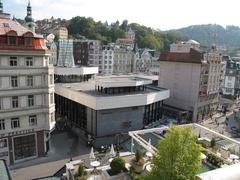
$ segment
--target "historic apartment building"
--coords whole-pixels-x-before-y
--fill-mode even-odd
[[[53,65],[49,64],[49,53],[45,45],[43,37],[31,31],[34,24],[31,20],[31,8],[30,4],[28,4],[26,22],[27,28],[23,27],[17,22],[11,19],[9,14],[3,13],[2,3],[0,9],[0,159],[5,159],[7,164],[11,164],[33,158],[44,156],[47,152],[49,148],[49,144],[50,132],[55,124],[54,113],[55,109],[54,100],[54,77]]]
[[[227,97],[234,99],[235,98],[239,98],[240,92],[240,63],[237,59],[233,59],[229,56],[223,56],[224,62],[224,67],[225,65],[224,71],[224,75],[222,89],[222,94]]]
[[[134,52],[132,50],[125,47],[122,47],[115,45],[114,50],[114,57],[113,61],[114,61],[113,69],[113,73],[115,74],[124,73],[122,74],[131,73],[133,72],[133,70]]]
[[[166,109],[171,110],[176,112],[178,118],[184,118],[180,116],[182,111],[186,117],[186,111],[188,114],[188,119],[194,121],[194,122],[202,120],[207,117],[211,116],[216,110],[218,106],[219,89],[220,81],[220,76],[222,72],[222,55],[213,47],[207,52],[201,52],[199,43],[190,39],[188,42],[177,43],[171,45],[170,52],[164,52],[160,54],[160,60],[159,86],[170,89],[170,98],[165,101]]]

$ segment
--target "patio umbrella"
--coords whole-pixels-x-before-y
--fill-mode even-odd
[[[151,145],[151,138],[149,138],[148,144]]]
[[[110,152],[110,156],[113,157],[116,155],[115,151],[114,150],[113,143],[111,146]]]
[[[232,160],[240,159],[238,158],[240,157],[234,154],[230,154],[229,158]]]
[[[95,159],[95,157],[93,147],[91,149],[90,155],[90,159]]]
[[[205,154],[201,153],[201,159],[206,159],[207,158]]]

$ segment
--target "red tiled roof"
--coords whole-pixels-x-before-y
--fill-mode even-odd
[[[162,52],[160,55],[159,61],[164,61],[175,62],[192,63],[201,63],[201,61],[203,58],[203,53],[200,52],[196,50],[192,49],[191,49],[189,53],[170,52]]]
[[[17,34],[17,36],[21,36],[27,32],[30,32],[30,30],[29,30],[17,22],[13,20],[5,18],[0,18],[0,35],[5,35],[10,31],[15,31]],[[35,37],[43,38],[42,37],[41,35],[34,34],[34,38]]]

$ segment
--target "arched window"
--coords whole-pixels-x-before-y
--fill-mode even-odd
[[[26,32],[24,35],[24,42],[25,46],[33,46],[33,37],[34,37],[32,32]]]
[[[16,31],[11,30],[11,32],[10,30],[7,34],[8,38],[8,45],[17,45],[17,35]]]

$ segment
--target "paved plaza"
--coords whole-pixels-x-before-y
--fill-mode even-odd
[[[60,169],[72,158],[73,160],[86,158],[90,152],[90,149],[86,147],[85,142],[80,139],[74,134],[70,132],[62,132],[60,133],[54,133],[51,138],[50,147],[50,152],[44,157],[38,158],[20,163],[18,163],[12,166],[10,166],[10,172],[13,180],[30,180],[34,178],[44,177],[53,175],[55,173]]]

